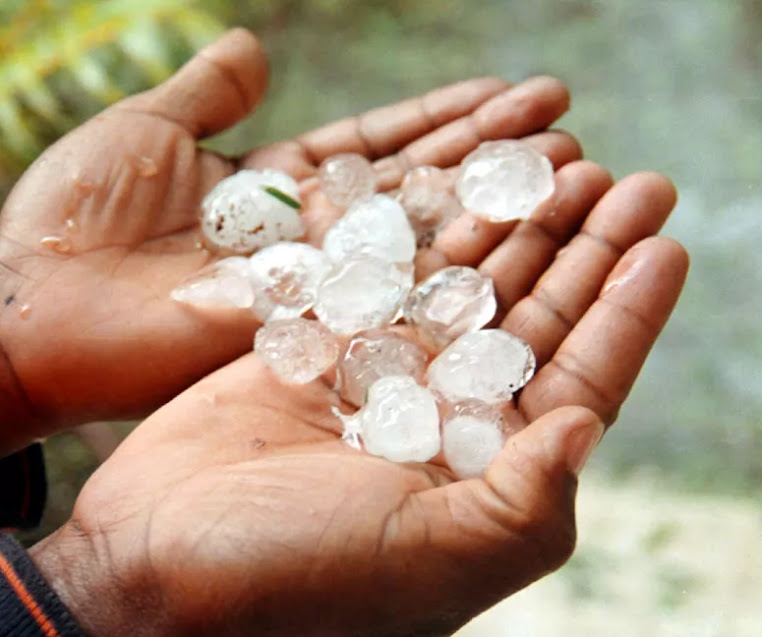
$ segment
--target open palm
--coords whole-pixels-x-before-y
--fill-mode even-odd
[[[560,565],[573,550],[575,477],[604,423],[612,423],[679,294],[687,269],[687,258],[679,244],[656,235],[674,205],[675,192],[667,180],[649,173],[630,176],[615,184],[603,168],[579,158],[579,147],[564,133],[544,132],[527,138],[550,156],[556,167],[556,196],[524,223],[495,225],[465,215],[441,234],[419,264],[423,269],[451,263],[474,265],[493,277],[501,308],[499,323],[534,346],[539,370],[517,399],[513,417],[523,429],[510,439],[483,479],[456,481],[440,463],[399,465],[352,450],[339,440],[340,424],[330,409],[339,399],[321,379],[304,386],[284,386],[250,353],[202,379],[148,418],[90,479],[78,499],[71,521],[32,552],[41,568],[90,634],[299,635],[445,635],[477,612]],[[276,165],[305,180],[310,234],[318,238],[333,212],[308,183],[320,158],[337,150],[359,150],[372,155],[389,188],[407,166],[425,162],[451,167],[482,138],[521,135],[543,128],[565,105],[565,91],[556,83],[543,78],[504,92],[489,80],[447,89],[436,102],[446,106],[449,93],[463,109],[467,95],[499,94],[470,101],[466,114],[443,117],[418,101],[374,113],[249,155],[244,165]],[[195,338],[221,329],[207,323],[195,328]],[[190,320],[184,311],[169,310],[180,323]],[[184,357],[197,355],[190,339]]]
[[[89,635],[446,635],[483,609],[558,567],[574,549],[576,475],[604,429],[600,418],[612,420],[679,291],[687,262],[680,248],[665,239],[646,239],[626,253],[608,277],[608,290],[577,319],[551,361],[547,360],[519,398],[516,418],[534,420],[510,439],[483,479],[456,481],[442,464],[397,464],[353,450],[339,439],[340,423],[330,410],[340,400],[322,379],[302,386],[283,385],[251,352],[205,378],[149,417],[90,479],[77,501],[71,521],[32,552],[35,559]],[[656,207],[653,176],[626,180],[598,202],[584,227],[599,215],[616,215],[623,195],[647,217]],[[554,321],[540,322],[548,310],[542,302],[535,318],[529,308],[520,323],[542,357],[558,333]],[[530,302],[527,295],[514,308]]]
[[[244,30],[234,30],[205,50],[164,85],[114,105],[51,147],[25,174],[7,200],[0,222],[0,262],[5,270],[0,291],[5,302],[0,329],[5,377],[14,379],[5,393],[16,397],[11,427],[3,443],[18,447],[57,428],[94,419],[128,418],[144,415],[214,369],[250,349],[255,325],[247,312],[198,313],[169,301],[168,292],[181,280],[213,257],[198,247],[197,221],[201,199],[218,180],[243,167],[276,167],[287,171],[303,183],[309,239],[316,243],[338,213],[314,190],[314,175],[321,160],[334,152],[360,151],[374,160],[383,188],[395,187],[407,167],[422,164],[454,165],[482,139],[525,136],[559,166],[579,157],[579,147],[571,137],[561,132],[541,132],[568,108],[568,94],[560,82],[539,77],[512,88],[498,79],[476,79],[440,89],[425,96],[344,120],[290,140],[257,149],[235,161],[199,149],[196,141],[225,129],[245,116],[263,96],[267,79],[266,59],[257,41]],[[62,237],[70,246],[59,252],[47,237]]]

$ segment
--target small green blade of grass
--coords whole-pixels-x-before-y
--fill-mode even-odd
[[[299,202],[280,190],[274,187],[270,186],[263,186],[263,190],[280,201],[289,206],[297,210],[301,209],[301,204]]]

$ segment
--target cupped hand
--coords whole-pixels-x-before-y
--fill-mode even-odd
[[[53,145],[27,171],[8,198],[0,218],[0,344],[0,387],[4,416],[0,422],[0,453],[10,451],[62,427],[91,420],[138,417],[150,412],[206,374],[250,349],[256,324],[247,312],[200,313],[170,301],[168,291],[214,256],[198,248],[197,223],[201,199],[217,181],[243,167],[282,168],[303,182],[309,239],[316,243],[338,213],[313,188],[318,164],[331,153],[358,151],[373,159],[383,188],[394,188],[407,167],[423,164],[454,166],[483,139],[525,137],[559,166],[580,156],[578,144],[564,132],[542,132],[568,108],[568,92],[558,81],[538,77],[512,87],[498,79],[475,79],[433,91],[427,95],[332,124],[290,140],[262,147],[235,161],[198,148],[197,141],[225,129],[244,117],[262,98],[268,77],[265,56],[257,40],[245,30],[233,30],[194,58],[164,85],[114,105]]]
[[[680,245],[655,235],[674,205],[674,190],[666,180],[653,174],[635,174],[612,186],[609,174],[593,163],[576,160],[558,169],[556,198],[519,225],[497,226],[466,218],[440,236],[432,249],[431,261],[468,262],[493,275],[502,307],[501,324],[533,344],[540,369],[518,397],[514,418],[525,427],[512,437],[482,479],[456,481],[441,464],[397,464],[350,449],[339,438],[339,423],[330,408],[338,403],[335,394],[320,380],[304,386],[284,386],[251,353],[203,379],[146,420],[92,477],[79,496],[71,522],[33,550],[32,555],[89,635],[446,635],[483,609],[559,566],[573,550],[576,476],[605,426],[613,421],[681,290],[688,260]]]

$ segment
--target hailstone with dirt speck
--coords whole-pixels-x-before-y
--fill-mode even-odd
[[[221,181],[207,194],[202,203],[203,214],[201,221],[202,232],[207,243],[214,247],[238,253],[247,254],[265,246],[281,241],[291,240],[302,236],[305,231],[299,211],[300,207],[298,185],[291,177],[279,171],[267,169],[263,170],[242,170]]]

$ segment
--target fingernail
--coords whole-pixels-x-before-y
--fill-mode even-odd
[[[568,435],[566,443],[566,451],[567,465],[569,469],[574,475],[578,476],[582,470],[591,454],[601,439],[605,429],[604,424],[599,420],[583,425],[575,429]]]

